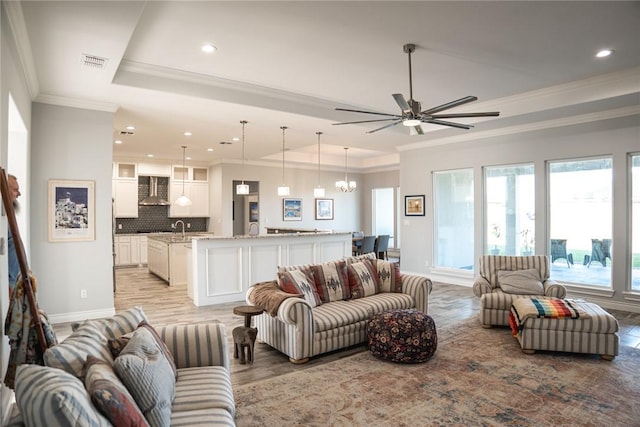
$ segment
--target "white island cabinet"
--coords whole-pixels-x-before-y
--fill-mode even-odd
[[[263,281],[273,280],[277,278],[277,266],[317,263],[335,260],[351,254],[352,237],[350,232],[315,232],[294,234],[276,234],[253,236],[215,237],[201,237],[192,239],[190,255],[191,270],[187,275],[191,281],[188,285],[189,295],[197,306],[211,305],[245,300],[245,293],[252,284]]]

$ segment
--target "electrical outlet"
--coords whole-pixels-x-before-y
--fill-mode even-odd
[[[82,299],[86,299],[87,297],[87,290],[83,290],[85,289],[81,290],[80,294],[80,298]]]
[[[191,228],[191,224],[189,223],[187,223],[187,229],[190,229]]]

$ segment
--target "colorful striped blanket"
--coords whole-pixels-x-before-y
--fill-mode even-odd
[[[509,322],[513,335],[517,335],[521,331],[526,320],[530,318],[570,318],[574,319],[583,318],[588,318],[589,314],[572,301],[556,298],[518,298],[512,304]]]

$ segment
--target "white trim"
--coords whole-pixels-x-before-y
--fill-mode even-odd
[[[30,97],[33,100],[37,95],[39,91],[39,87],[36,69],[33,57],[33,53],[31,48],[21,3],[20,1],[2,1],[3,5],[6,11],[7,16],[16,46],[18,55],[21,63]]]
[[[115,308],[109,309],[95,310],[89,311],[85,311],[48,315],[49,320],[52,325],[63,323],[83,321],[89,319],[99,319],[109,317],[115,315]]]
[[[116,112],[120,106],[116,104],[85,99],[80,99],[47,94],[39,94],[33,101],[37,102],[68,107],[85,109],[109,112]]]

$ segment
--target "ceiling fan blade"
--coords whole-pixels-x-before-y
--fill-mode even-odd
[[[447,126],[464,129],[469,129],[473,127],[472,125],[463,124],[446,121],[431,119],[429,120],[423,120],[424,123],[429,123]]]
[[[457,100],[435,107],[422,111],[422,114],[428,115],[442,111],[477,100],[477,97],[473,96],[466,96],[468,97],[461,98]]]
[[[357,110],[340,108],[336,108],[337,111],[342,111],[360,113],[370,114],[387,116],[396,117],[401,117],[400,115],[394,114],[382,113],[369,111]]]
[[[393,97],[403,112],[407,112],[411,111],[411,107],[402,94],[392,94]]]
[[[402,122],[402,120],[397,120],[397,121],[379,128],[369,131],[365,132],[368,133],[373,133],[396,125]]]
[[[346,122],[336,123],[332,123],[332,125],[340,125],[353,124],[366,123],[384,121],[398,120],[401,117],[397,116],[393,118],[385,118],[370,120],[358,121]]]
[[[458,113],[444,114],[430,115],[433,119],[448,118],[459,118],[478,117],[482,117],[499,116],[500,112],[480,112],[478,113]]]

